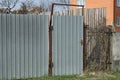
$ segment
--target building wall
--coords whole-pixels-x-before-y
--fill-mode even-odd
[[[117,0],[115,0],[115,23],[117,23],[117,17],[120,17],[120,7],[117,6]],[[116,31],[119,32],[120,32],[120,26],[116,25]]]
[[[114,0],[108,0],[110,1],[106,0],[84,0],[85,2],[85,8],[103,8],[103,7],[107,8],[106,11],[107,11],[106,14],[107,25],[113,24],[111,23],[114,22]],[[77,4],[77,0],[71,0],[72,5],[73,4]],[[76,7],[71,7],[71,9],[76,9]]]
[[[100,8],[105,7],[106,9],[106,22],[107,20],[106,24],[108,25],[112,24],[112,23],[114,20],[114,0],[108,0],[110,1],[106,0],[86,0],[86,6],[84,7],[89,8]]]
[[[69,3],[74,4],[81,5],[85,5],[85,0],[70,0],[71,2]],[[80,7],[71,6],[71,9],[74,10]]]
[[[106,0],[85,0],[85,8],[101,8],[105,7],[106,9],[106,24],[109,25],[113,25],[113,22],[115,26],[114,29],[115,30],[118,32],[120,32],[120,24],[119,26],[115,24],[117,23],[117,17],[120,17],[120,7],[117,6],[117,0],[108,0],[110,1]],[[71,0],[71,3],[75,4],[76,2],[77,4],[77,0]],[[76,9],[76,7],[71,7],[72,9]]]
[[[71,0],[70,4],[71,3],[72,4],[76,4],[77,2],[77,0]],[[71,6],[71,9],[74,10],[77,8],[75,6]]]

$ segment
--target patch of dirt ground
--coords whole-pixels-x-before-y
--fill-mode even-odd
[[[107,72],[104,72],[100,71],[98,72],[85,72],[84,74],[78,75],[76,76],[79,77],[86,77],[86,79],[84,80],[96,80],[101,78],[102,77],[106,77],[115,78],[117,77]],[[89,79],[89,77],[90,77],[90,78]]]

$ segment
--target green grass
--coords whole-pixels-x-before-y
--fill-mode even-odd
[[[81,75],[76,75],[62,76],[52,76],[54,77],[46,76],[38,78],[34,78],[24,79],[18,79],[21,80],[120,80],[120,71],[116,71],[118,72],[94,72],[94,74],[90,72],[86,73],[88,72],[84,73],[84,75],[80,76]],[[15,80],[17,79],[13,79],[11,80]]]

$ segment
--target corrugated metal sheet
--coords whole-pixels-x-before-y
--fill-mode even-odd
[[[79,74],[83,72],[83,45],[80,44],[81,40],[83,40],[83,17],[79,16],[53,16],[53,74],[56,75],[68,75]]]
[[[48,16],[42,15],[13,15],[0,14],[0,79],[5,80],[3,79],[10,78],[8,79],[15,78],[23,78],[38,77],[49,74],[48,73]]]

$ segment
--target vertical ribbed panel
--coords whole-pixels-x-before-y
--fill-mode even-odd
[[[83,40],[83,17],[79,16],[53,16],[53,74],[56,75],[68,75],[79,74],[83,72],[83,45],[80,44],[81,40]]]
[[[2,18],[1,20],[2,17],[0,13],[0,78],[2,78],[3,67],[2,64],[3,60],[2,47],[2,25],[1,27],[2,23]]]
[[[48,16],[42,15],[14,15],[0,14],[0,79],[5,80],[3,79],[20,78],[25,78],[38,77],[43,76],[48,74]]]

